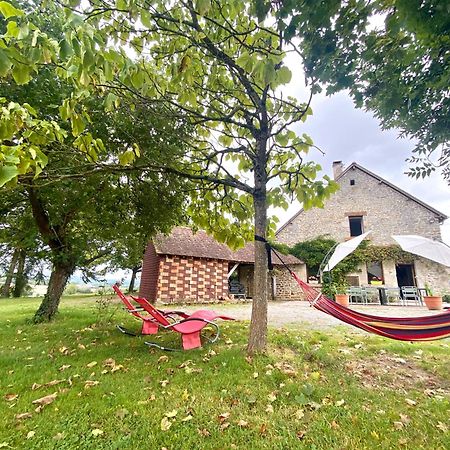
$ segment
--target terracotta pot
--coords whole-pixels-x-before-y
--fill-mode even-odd
[[[335,302],[343,306],[348,307],[349,305],[349,296],[346,294],[335,294]]]
[[[441,310],[442,308],[442,297],[440,296],[424,296],[423,298],[426,305],[429,310]]]

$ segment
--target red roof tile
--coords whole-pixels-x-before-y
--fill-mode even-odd
[[[254,263],[254,243],[249,243],[244,247],[236,251],[232,251],[227,245],[218,242],[204,231],[200,230],[195,233],[188,227],[177,227],[172,230],[171,234],[167,236],[159,234],[154,238],[153,242],[157,253],[168,255],[186,256],[224,260],[243,263]],[[284,262],[288,264],[303,264],[300,260],[291,255],[281,255]],[[272,254],[272,258],[273,264],[280,265],[280,261]]]

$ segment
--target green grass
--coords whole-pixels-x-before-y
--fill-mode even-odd
[[[35,299],[1,301],[0,307],[0,448],[53,449],[311,449],[450,449],[450,346],[448,340],[431,343],[402,343],[338,329],[317,332],[280,329],[270,331],[270,350],[268,355],[251,360],[245,357],[245,344],[249,323],[221,323],[222,336],[217,344],[195,351],[166,353],[144,346],[144,339],[125,336],[115,330],[114,321],[123,321],[138,330],[139,323],[129,319],[115,304],[104,309],[96,307],[96,298],[70,298],[63,299],[58,317],[53,323],[35,326],[26,323],[39,304]],[[57,392],[57,398],[38,413],[32,401]],[[179,334],[163,332],[160,342],[173,346],[180,345]],[[34,383],[44,385],[54,380],[65,380],[58,384],[32,389]],[[18,419],[17,414],[30,413],[30,418]],[[105,321],[115,311],[112,323]]]

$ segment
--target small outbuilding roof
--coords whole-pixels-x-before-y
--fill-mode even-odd
[[[254,242],[248,243],[242,248],[236,251],[232,251],[227,245],[218,242],[204,231],[200,230],[195,233],[189,228],[180,226],[173,229],[170,235],[159,234],[152,240],[157,254],[180,256],[185,256],[225,260],[232,262],[243,263],[254,263]],[[291,255],[280,255],[286,264],[302,264],[302,261]],[[282,264],[272,253],[272,262],[276,265]]]

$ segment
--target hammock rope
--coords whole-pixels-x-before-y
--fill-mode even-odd
[[[389,338],[397,340],[410,341],[422,341],[442,339],[450,337],[450,310],[442,313],[429,316],[410,317],[404,318],[379,316],[362,313],[338,304],[324,295],[318,290],[307,284],[298,277],[282,259],[276,250],[272,246],[272,251],[286,269],[297,283],[311,306],[336,318],[351,325],[372,333]]]

